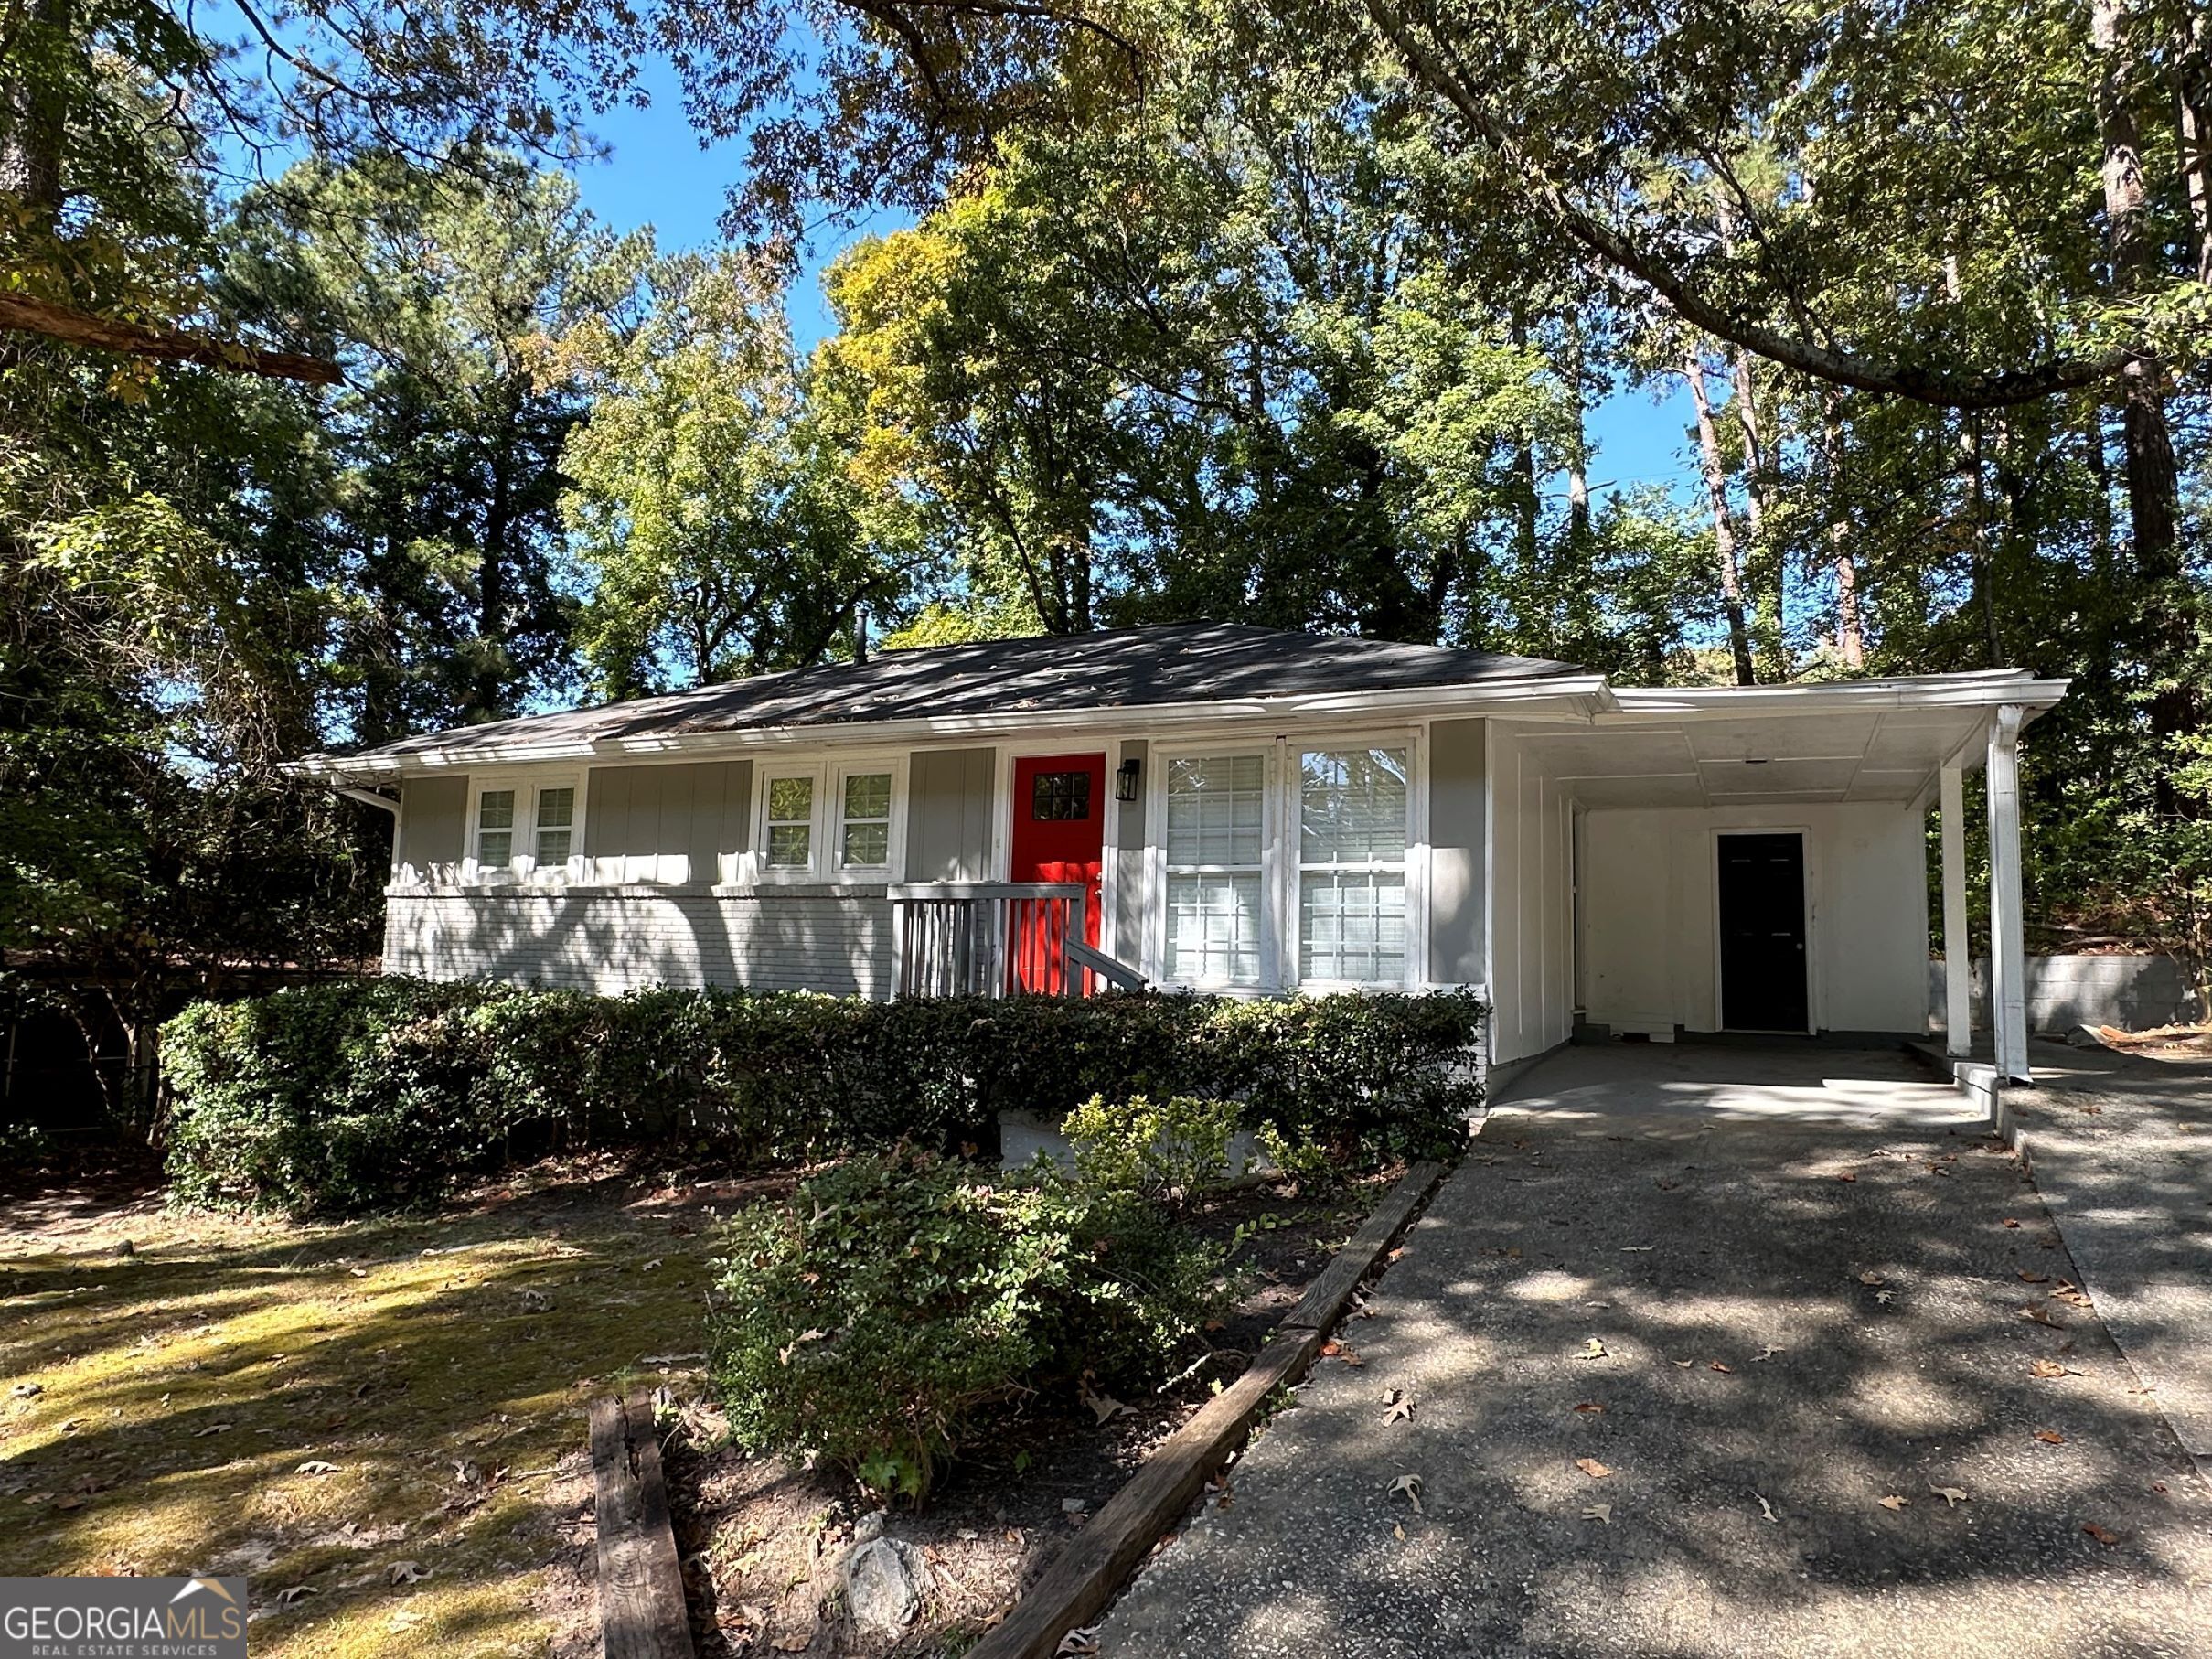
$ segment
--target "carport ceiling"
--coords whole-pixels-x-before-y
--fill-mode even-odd
[[[1979,738],[1989,714],[1984,708],[1844,712],[1749,716],[1700,715],[1661,720],[1633,715],[1600,716],[1598,723],[1571,729],[1532,723],[1517,727],[1525,754],[1588,808],[1861,802],[1909,803],[1929,787],[1939,766]]]

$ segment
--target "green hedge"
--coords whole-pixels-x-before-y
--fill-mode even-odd
[[[381,979],[288,989],[257,1000],[194,1005],[166,1026],[164,1049],[172,1092],[167,1162],[180,1198],[339,1214],[433,1198],[458,1173],[571,1146],[660,1142],[717,1151],[746,1162],[785,1161],[906,1139],[943,1147],[990,1143],[999,1108],[1066,1109],[1095,1095],[1235,1098],[1249,1119],[1352,1163],[1448,1150],[1480,1094],[1469,1065],[1484,1010],[1466,992],[1248,1001],[1149,993],[1063,999],[869,1001],[785,993],[657,990],[611,997],[486,984]]]

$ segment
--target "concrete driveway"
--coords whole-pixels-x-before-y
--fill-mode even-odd
[[[1234,1470],[1226,1506],[1213,1500],[1149,1566],[1105,1622],[1101,1651],[1115,1657],[1281,1655],[2192,1654],[2212,1652],[2212,1497],[2092,1311],[2068,1289],[2078,1273],[2019,1163],[1902,1069],[1886,1079],[1811,1048],[1760,1083],[1753,1051],[1658,1049],[1641,1083],[1621,1050],[1572,1051],[1526,1076],[1431,1206],[1366,1310],[1340,1333],[1358,1360],[1330,1358]]]
[[[1705,1044],[1611,1044],[1570,1047],[1548,1057],[1497,1091],[1491,1111],[1561,1117],[1661,1117],[1719,1122],[1916,1126],[1934,1131],[1981,1127],[1982,1118],[1959,1089],[1900,1046],[1880,1049],[1844,1049],[1809,1043],[1770,1046]]]

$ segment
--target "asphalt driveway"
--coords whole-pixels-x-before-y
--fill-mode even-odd
[[[1146,1570],[1105,1622],[1101,1651],[1117,1659],[1188,1655],[2196,1654],[2212,1652],[2212,1497],[2090,1309],[2068,1288],[2079,1277],[2018,1161],[1976,1130],[1877,1114],[1865,1121],[1728,1120],[1676,1110],[1616,1118],[1571,1111],[1492,1116],[1469,1161],[1444,1187],[1345,1342],[1235,1468],[1228,1486]]]

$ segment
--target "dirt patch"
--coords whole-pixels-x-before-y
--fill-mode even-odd
[[[841,1615],[839,1582],[855,1526],[871,1507],[850,1481],[834,1471],[776,1458],[752,1458],[725,1444],[720,1416],[704,1388],[682,1403],[667,1459],[678,1536],[701,1658],[784,1652],[825,1655],[927,1655],[958,1653],[991,1624],[1157,1447],[1248,1364],[1262,1340],[1388,1191],[1396,1172],[1310,1195],[1283,1185],[1224,1195],[1191,1218],[1199,1230],[1234,1247],[1243,1292],[1233,1310],[1175,1363],[1173,1379],[1158,1392],[1123,1400],[1035,1396],[1009,1410],[987,1437],[945,1467],[924,1511],[888,1516],[886,1535],[920,1549],[931,1578],[920,1620],[898,1640],[862,1636]]]
[[[2212,1026],[2197,1023],[2165,1025],[2139,1032],[2127,1032],[2108,1026],[2097,1028],[2097,1035],[2105,1045],[2116,1051],[2154,1059],[2196,1062],[2212,1060]]]

